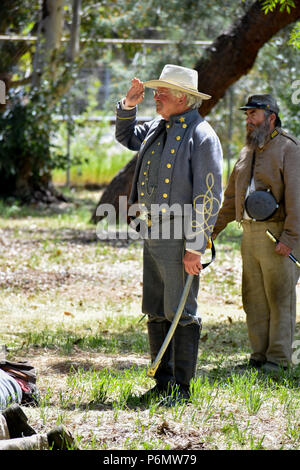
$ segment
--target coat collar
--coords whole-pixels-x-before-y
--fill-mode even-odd
[[[183,113],[178,114],[176,115],[170,116],[169,124],[172,126],[174,124],[178,124],[182,125],[184,123],[188,125],[196,119],[200,117],[201,119],[201,117],[197,109],[189,109]]]

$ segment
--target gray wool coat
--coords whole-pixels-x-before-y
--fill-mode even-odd
[[[218,136],[207,121],[202,118],[197,110],[191,109],[179,115],[171,116],[169,121],[160,118],[138,125],[136,115],[137,109],[125,110],[119,101],[116,110],[116,139],[127,148],[138,152],[138,158],[133,179],[132,188],[128,204],[135,204],[138,200],[138,183],[142,162],[147,150],[166,126],[169,126],[165,143],[161,152],[155,203],[162,208],[161,212],[171,212],[174,205],[182,208],[182,213],[186,214],[186,210],[190,209],[190,219],[191,233],[187,237],[186,248],[204,253],[210,235],[213,229],[220,208],[222,196],[222,150]]]

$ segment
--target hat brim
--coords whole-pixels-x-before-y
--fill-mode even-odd
[[[266,109],[271,112],[278,115],[279,111],[276,111],[270,108],[268,108],[264,105],[251,105],[247,106],[248,105],[239,108],[240,110],[257,109]]]
[[[152,80],[144,82],[143,83],[144,86],[148,88],[152,88],[163,87],[172,89],[184,92],[198,97],[204,100],[207,100],[212,98],[210,95],[202,93],[196,90],[178,85],[175,83],[161,79],[157,80]]]
[[[242,107],[238,108],[241,110],[254,109],[262,109],[257,106],[244,106]]]

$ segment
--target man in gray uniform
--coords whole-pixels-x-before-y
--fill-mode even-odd
[[[142,310],[148,317],[148,333],[152,360],[154,360],[164,340],[175,314],[184,286],[187,274],[194,275],[193,283],[183,312],[172,341],[165,354],[155,376],[157,384],[149,395],[170,393],[171,384],[176,384],[177,396],[180,400],[189,398],[189,383],[195,374],[201,325],[201,320],[197,314],[197,297],[199,285],[199,273],[202,268],[201,256],[204,252],[215,222],[220,205],[222,190],[222,152],[219,140],[213,129],[200,115],[198,109],[203,98],[209,100],[210,96],[197,91],[198,73],[194,70],[169,64],[164,67],[159,79],[143,83],[135,77],[126,97],[117,104],[116,139],[126,147],[139,153],[133,181],[129,204],[138,204],[148,221],[148,227],[145,233],[144,249],[143,296]],[[138,104],[144,99],[145,87],[153,88],[157,112],[163,117],[141,125],[137,125],[136,113]],[[169,222],[170,233],[164,236],[164,229],[165,220]]]
[[[300,145],[298,140],[281,129],[278,104],[270,94],[251,96],[245,106],[239,108],[245,111],[247,132],[246,142],[235,165],[225,192],[224,201],[214,228],[213,239],[223,230],[229,222],[236,220],[242,223],[243,233],[242,244],[243,276],[242,289],[243,305],[246,313],[249,338],[252,349],[249,366],[261,367],[263,371],[277,371],[291,363],[292,347],[296,316],[296,287],[300,270],[288,257],[292,250],[297,258],[300,253]],[[280,241],[275,245],[266,235],[267,229]],[[273,210],[270,202],[273,198],[276,203]]]

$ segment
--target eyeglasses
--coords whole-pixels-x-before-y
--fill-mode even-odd
[[[154,97],[160,98],[161,97],[166,97],[168,96],[168,92],[162,91],[158,91],[157,89],[153,89],[153,93]]]

